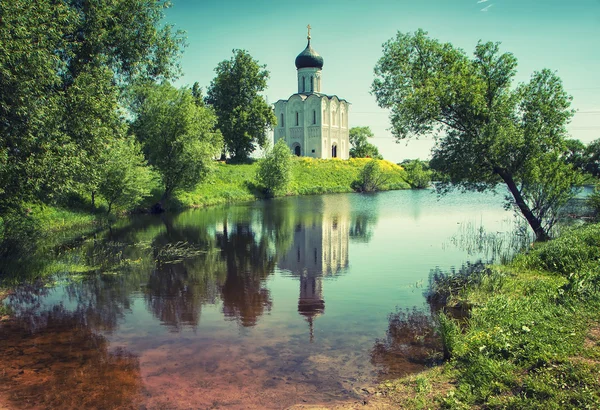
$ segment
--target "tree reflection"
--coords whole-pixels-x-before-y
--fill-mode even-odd
[[[107,339],[93,332],[85,323],[85,315],[82,311],[68,312],[59,305],[48,311],[39,312],[34,316],[25,316],[2,323],[2,332],[0,332],[0,393],[9,400],[11,408],[136,408],[140,405],[141,380],[138,358],[122,349],[109,353]]]
[[[377,215],[373,212],[360,212],[359,214],[353,215],[350,222],[349,237],[353,242],[369,243],[371,239],[373,234],[374,225],[377,223]]]
[[[269,244],[265,236],[258,240],[249,223],[239,222],[235,223],[233,227],[229,227],[228,221],[224,221],[223,230],[217,234],[217,245],[221,250],[221,254],[225,264],[227,274],[225,282],[221,288],[221,293],[223,301],[223,313],[228,317],[234,318],[244,327],[255,325],[259,317],[264,313],[265,309],[269,311],[272,305],[270,293],[264,285],[264,281],[275,268],[275,256],[270,250]]]

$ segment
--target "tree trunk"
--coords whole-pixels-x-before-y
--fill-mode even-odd
[[[545,241],[550,239],[549,235],[542,226],[540,219],[535,216],[525,201],[511,175],[507,171],[500,169],[493,170],[501,177],[507,186],[521,212],[526,219],[536,235],[536,241]]]

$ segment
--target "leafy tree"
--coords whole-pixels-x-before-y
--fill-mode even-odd
[[[68,191],[84,189],[94,192],[98,183],[98,162],[104,146],[113,136],[122,137],[117,102],[123,89],[135,79],[154,79],[171,78],[179,72],[176,63],[183,41],[180,33],[174,32],[171,26],[160,23],[168,3],[161,0],[112,0],[108,1],[72,0],[65,1],[45,0],[12,0],[0,3],[0,169],[0,211],[17,206],[22,200],[51,199]]]
[[[266,89],[269,73],[264,65],[260,65],[246,50],[233,50],[233,57],[229,60],[225,60],[219,63],[215,69],[216,77],[212,80],[207,93],[206,102],[214,108],[218,119],[218,127],[223,135],[226,149],[235,160],[242,161],[248,158],[255,148],[255,143],[262,147],[266,142],[266,131],[277,123],[272,109],[259,93]]]
[[[198,82],[195,82],[192,87],[191,90],[193,98],[194,96],[194,101],[196,105],[203,106],[205,105],[204,101],[203,92],[202,88],[200,87]]]
[[[435,133],[436,139],[431,166],[449,176],[449,182],[442,184],[441,189],[447,190],[453,187],[482,191],[504,183],[509,191],[508,204],[518,209],[528,222],[539,240],[547,239],[553,223],[555,212],[571,195],[572,185],[578,182],[578,176],[559,157],[563,153],[567,124],[573,114],[570,105],[571,99],[564,90],[560,78],[548,69],[533,73],[530,82],[511,88],[517,65],[516,57],[509,53],[500,53],[498,43],[478,42],[472,59],[461,50],[428,37],[426,32],[419,30],[413,34],[398,33],[396,37],[384,44],[383,56],[375,67],[376,78],[373,83],[373,91],[380,106],[391,109],[392,132],[398,140]]]
[[[600,177],[600,139],[593,141],[587,145],[585,149],[584,160],[584,171],[596,177]]]
[[[579,140],[575,139],[565,139],[565,152],[563,153],[563,157],[565,162],[572,165],[574,169],[585,172],[586,165],[588,161],[587,156],[586,147],[584,143]]]
[[[100,180],[98,187],[99,193],[104,197],[108,204],[108,214],[114,205],[125,208],[132,208],[138,205],[145,197],[149,196],[153,185],[154,175],[151,168],[147,164],[138,142],[132,137],[113,140],[111,145],[102,152],[100,160],[101,165]]]
[[[211,109],[196,104],[190,89],[177,89],[165,82],[159,85],[153,84],[140,85],[136,88],[134,101],[132,107],[135,118],[132,124],[132,130],[141,142],[148,161],[160,174],[164,188],[163,200],[169,199],[176,188],[192,188],[207,175],[213,158],[222,151],[222,136],[216,129],[216,117]]]
[[[40,197],[65,189],[68,173],[70,154],[76,151],[61,126],[62,106],[62,96],[60,92],[62,81],[59,72],[66,70],[66,62],[57,55],[57,51],[66,49],[68,44],[64,34],[72,28],[71,20],[73,15],[66,5],[48,0],[33,2],[25,0],[0,2],[0,214],[18,206],[22,200],[31,200],[33,196]]]
[[[291,180],[292,155],[290,150],[283,139],[279,139],[272,149],[268,150],[264,158],[259,161],[257,172],[257,181],[264,186],[266,191],[269,196],[273,196],[278,193],[285,192]]]
[[[383,157],[379,154],[378,149],[375,145],[369,143],[367,138],[371,138],[375,135],[368,126],[363,127],[354,127],[349,130],[349,141],[352,146],[349,151],[350,158],[368,158],[383,159]]]
[[[432,176],[432,172],[429,168],[429,165],[418,159],[412,160],[405,161],[400,164],[405,170],[407,173],[407,181],[411,186],[413,188],[418,189],[422,189],[426,188],[431,184]]]
[[[367,163],[359,173],[357,180],[353,181],[351,185],[354,190],[360,192],[372,192],[381,190],[389,178],[382,172],[378,159],[373,159]]]

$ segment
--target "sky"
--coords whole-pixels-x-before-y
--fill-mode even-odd
[[[219,62],[232,58],[232,49],[245,49],[270,71],[268,87],[264,94],[270,104],[298,92],[294,59],[306,47],[307,25],[311,25],[311,46],[325,59],[322,74],[322,92],[336,95],[350,101],[349,126],[369,126],[376,136],[370,141],[377,146],[385,158],[394,162],[415,158],[428,159],[433,142],[431,138],[397,143],[389,131],[388,111],[378,107],[374,96],[370,93],[374,66],[382,54],[382,44],[400,32],[412,32],[421,28],[440,41],[449,42],[471,54],[479,40],[501,42],[501,52],[512,52],[519,61],[516,82],[526,82],[534,71],[548,68],[557,72],[573,101],[572,107],[577,111],[569,127],[570,136],[587,143],[600,137],[600,0],[359,0],[219,0],[172,0],[173,7],[167,10],[165,22],[186,33],[187,43],[181,63],[183,74],[175,83],[180,86],[191,85],[196,81],[206,90],[215,75],[214,69]]]

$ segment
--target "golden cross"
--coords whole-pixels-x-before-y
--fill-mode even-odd
[[[311,39],[310,32],[311,28],[310,24],[307,25],[308,33],[308,37],[306,38]]]

